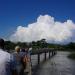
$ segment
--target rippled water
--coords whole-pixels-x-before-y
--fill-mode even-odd
[[[70,52],[57,52],[57,55],[56,55],[49,60],[48,60],[42,64],[40,66],[38,69],[37,71],[36,69],[35,75],[75,75],[75,60],[72,60],[68,58],[67,57],[69,53]],[[33,65],[37,63],[37,59],[36,61],[37,57],[38,56],[35,56],[31,57],[35,60],[32,60]],[[41,56],[41,61],[42,61],[44,57],[43,58],[43,53]]]

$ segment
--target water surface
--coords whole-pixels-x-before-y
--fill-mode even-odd
[[[57,52],[57,55],[56,55],[49,60],[48,60],[45,62],[39,65],[41,66],[36,70],[35,74],[38,75],[75,75],[75,60],[72,60],[66,57],[69,55],[69,52]],[[33,56],[34,60],[35,61],[32,61],[33,64],[36,64],[37,62],[36,57],[37,59],[37,56]],[[43,60],[44,56],[42,53],[41,58],[41,62]],[[33,62],[34,62],[35,63],[33,63]]]

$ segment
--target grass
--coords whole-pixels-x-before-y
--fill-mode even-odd
[[[73,59],[75,60],[75,52],[70,54],[69,53],[68,58]]]

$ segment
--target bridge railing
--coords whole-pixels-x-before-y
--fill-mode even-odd
[[[56,50],[54,49],[44,48],[42,49],[32,50],[31,53],[31,55],[37,55],[37,60],[39,65],[40,61],[40,56],[43,52],[44,54],[44,59],[45,61],[47,57],[47,53],[49,53],[49,58],[50,58],[56,54]]]

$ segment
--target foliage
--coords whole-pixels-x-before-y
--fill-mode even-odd
[[[29,42],[31,43],[24,42],[20,42],[14,43],[10,41],[5,41],[5,49],[11,51],[9,50],[14,50],[15,46],[18,45],[22,48],[28,47],[32,47],[34,51],[35,50],[41,48],[52,48],[60,50],[69,51],[73,51],[71,50],[75,51],[75,43],[70,43],[66,45],[55,44],[47,43],[45,39],[40,39],[42,40],[35,41]]]
[[[68,57],[72,59],[75,59],[75,53],[71,53]]]

